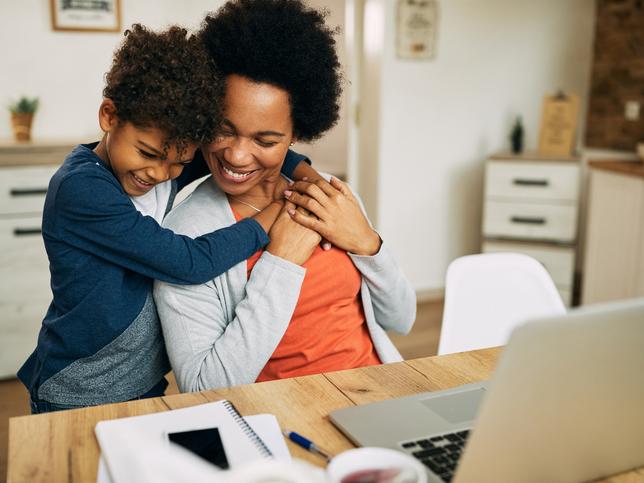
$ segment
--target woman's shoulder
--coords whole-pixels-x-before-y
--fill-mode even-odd
[[[236,223],[224,191],[219,188],[211,177],[206,177],[192,193],[171,210],[164,220],[163,226],[172,230],[176,233],[196,237],[230,225]]]

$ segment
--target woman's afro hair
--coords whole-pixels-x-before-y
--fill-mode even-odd
[[[160,129],[166,136],[164,150],[173,144],[182,152],[188,144],[210,142],[221,122],[221,104],[225,85],[222,78],[217,75],[213,63],[200,40],[195,36],[188,36],[185,29],[175,26],[159,33],[152,32],[138,23],[125,32],[125,39],[115,52],[112,67],[106,75],[106,85],[102,95],[115,103],[119,121],[132,123],[138,127],[152,127]]]
[[[230,0],[216,12],[206,17],[198,34],[223,77],[233,74],[240,75],[257,82],[267,83],[283,89],[289,94],[294,134],[298,140],[308,142],[316,139],[337,123],[341,90],[341,79],[340,66],[335,49],[335,30],[331,30],[324,22],[329,12],[312,10],[297,0]]]

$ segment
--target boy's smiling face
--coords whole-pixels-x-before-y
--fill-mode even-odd
[[[151,127],[138,127],[129,122],[119,122],[114,104],[111,100],[105,99],[101,105],[99,112],[99,121],[101,128],[105,133],[103,139],[95,149],[96,154],[109,164],[112,170],[125,192],[131,196],[140,196],[151,190],[155,185],[177,177],[181,174],[183,167],[193,159],[197,146],[193,144],[188,145],[180,154],[175,146],[171,146],[164,152],[165,135],[161,130]]]

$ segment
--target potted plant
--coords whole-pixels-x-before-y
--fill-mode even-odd
[[[16,141],[26,142],[31,140],[31,127],[34,114],[38,108],[39,100],[37,97],[33,98],[23,97],[22,97],[17,101],[8,106],[11,113],[13,130]]]
[[[518,154],[523,151],[524,131],[522,120],[519,115],[516,119],[509,136],[510,137],[511,147],[513,153]]]

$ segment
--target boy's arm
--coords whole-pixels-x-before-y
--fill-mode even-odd
[[[323,179],[316,170],[311,167],[311,162],[309,158],[290,149],[287,153],[281,172],[287,177],[293,180],[299,181],[306,177],[309,180],[314,181],[318,179]]]
[[[152,217],[144,216],[135,209],[130,200],[111,175],[98,172],[73,175],[63,180],[56,192],[56,214],[54,218],[42,221],[45,229],[59,240],[144,276],[176,284],[199,284],[214,278],[250,256],[268,243],[269,239],[265,231],[258,222],[252,219],[247,219],[233,225],[193,239],[187,236],[177,234],[160,226]]]
[[[308,181],[313,182],[320,180],[326,181],[311,165],[306,162],[300,162],[293,171],[291,179],[298,181],[304,180],[302,179],[306,177]]]

